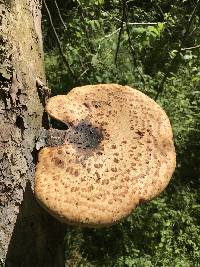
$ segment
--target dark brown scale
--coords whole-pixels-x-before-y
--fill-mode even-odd
[[[65,135],[66,140],[77,148],[84,149],[92,149],[97,148],[103,139],[103,135],[102,130],[98,129],[97,127],[93,127],[90,123],[87,122],[82,120],[79,124],[74,127],[70,127],[68,131],[66,133],[66,137]]]
[[[53,157],[55,158],[52,158],[52,160],[57,167],[62,168],[64,167],[64,161],[57,157]]]

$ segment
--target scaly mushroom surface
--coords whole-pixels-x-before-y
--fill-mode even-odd
[[[35,195],[41,205],[60,221],[80,226],[95,227],[107,226],[117,222],[131,213],[139,203],[153,198],[166,188],[175,168],[176,160],[173,138],[170,122],[166,114],[158,104],[141,92],[132,88],[115,84],[101,84],[97,85],[89,85],[75,88],[66,95],[60,95],[50,98],[45,109],[50,116],[64,123],[70,127],[62,135],[62,141],[55,146],[42,148],[39,153],[39,160],[37,164],[35,179]]]

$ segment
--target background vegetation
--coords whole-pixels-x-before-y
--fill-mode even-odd
[[[123,1],[85,0],[64,1],[46,0],[48,10],[44,5],[43,28],[46,70],[48,82],[54,94],[66,93],[75,86],[79,85],[101,83],[112,83],[127,84],[142,91],[157,101],[166,111],[172,123],[177,154],[177,166],[176,171],[170,184],[165,191],[156,199],[139,207],[132,215],[118,225],[100,230],[91,230],[68,227],[65,240],[66,248],[66,266],[104,266],[129,267],[174,266],[179,267],[200,266],[200,141],[200,63],[200,0],[194,0],[146,0],[142,1],[136,0]]]

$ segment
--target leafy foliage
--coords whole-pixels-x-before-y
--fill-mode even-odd
[[[200,71],[199,67],[200,47],[198,47],[200,39],[199,22],[200,8],[197,1],[178,0],[174,1],[139,1],[133,0],[127,1],[105,1],[101,0],[83,1],[74,0],[66,2],[60,0],[59,5],[64,24],[55,9],[53,1],[49,1],[49,8],[51,12],[64,54],[73,71],[73,77],[63,60],[49,24],[47,15],[44,11],[44,23],[45,57],[47,77],[54,94],[65,93],[77,85],[114,82],[115,83],[126,84],[139,89],[148,95],[154,98],[158,96],[157,102],[165,109],[170,118],[173,128],[177,154],[177,169],[169,186],[158,198],[137,208],[135,212],[122,222],[112,227],[99,230],[91,230],[68,227],[65,240],[66,244],[66,266],[117,266],[122,267],[180,266],[187,267],[200,265],[200,155],[200,115],[199,111],[200,101]],[[126,9],[123,17],[123,2]]]

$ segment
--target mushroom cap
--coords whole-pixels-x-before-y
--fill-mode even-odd
[[[60,95],[50,98],[45,109],[50,116],[70,126],[66,131],[63,143],[53,147],[47,147],[40,149],[35,178],[35,195],[41,205],[60,221],[80,226],[95,227],[107,226],[117,222],[131,213],[139,203],[153,198],[163,191],[169,182],[176,165],[176,158],[171,127],[168,117],[162,108],[153,100],[136,89],[115,84],[100,84],[96,85],[89,85],[75,88],[66,95]]]

